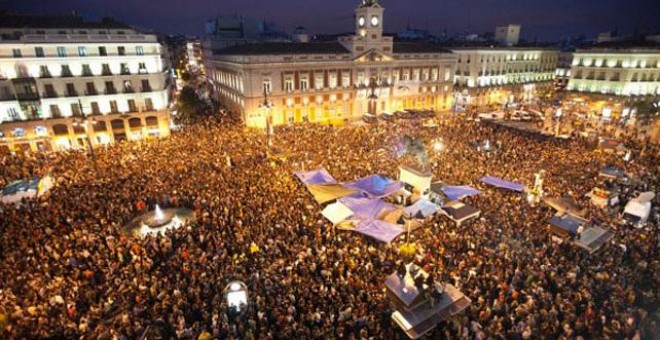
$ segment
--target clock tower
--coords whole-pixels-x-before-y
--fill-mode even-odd
[[[354,57],[360,56],[372,51],[382,54],[391,55],[393,45],[393,41],[391,37],[384,37],[383,34],[384,9],[381,5],[378,0],[362,0],[355,10],[355,35],[341,38],[339,40],[346,48],[352,51]]]
[[[379,4],[377,0],[363,0],[355,11],[356,27],[356,35],[366,38],[368,40],[380,40],[383,32],[383,18],[384,8]]]

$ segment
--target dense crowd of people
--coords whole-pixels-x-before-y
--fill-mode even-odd
[[[52,174],[58,185],[40,200],[25,201],[18,206],[0,206],[0,336],[4,338],[60,338],[133,339],[149,333],[148,338],[251,339],[392,339],[405,337],[390,318],[392,310],[384,292],[384,279],[401,265],[400,238],[388,246],[350,231],[338,231],[320,215],[321,208],[293,175],[293,171],[325,168],[340,182],[378,173],[396,178],[401,160],[395,151],[403,135],[419,137],[426,143],[435,180],[478,187],[485,193],[467,200],[482,211],[481,218],[460,226],[439,215],[412,235],[417,250],[415,262],[430,273],[464,292],[473,302],[464,313],[438,326],[433,335],[437,338],[498,339],[649,339],[660,333],[658,306],[660,299],[660,257],[658,253],[658,221],[653,219],[644,230],[619,224],[621,207],[605,211],[592,207],[584,196],[598,182],[597,173],[606,163],[622,167],[635,178],[629,192],[660,190],[660,151],[650,147],[626,163],[619,156],[597,152],[586,141],[546,139],[484,123],[448,118],[427,129],[418,121],[362,126],[331,127],[314,125],[298,125],[277,129],[270,144],[267,135],[213,118],[189,124],[168,139],[122,144],[98,150],[94,161],[81,151],[9,156],[0,159],[0,186],[17,179]],[[477,180],[487,174],[531,185],[540,169],[545,170],[545,189],[548,196],[567,196],[588,209],[590,219],[615,232],[614,240],[601,251],[591,255],[568,243],[556,243],[546,229],[553,210],[544,206],[530,206],[520,194],[483,186]],[[140,238],[122,233],[122,225],[158,204],[162,207],[188,207],[196,212],[197,220],[163,235]],[[249,289],[249,307],[242,315],[227,307],[223,290],[233,279],[245,282]],[[434,153],[430,143],[442,137],[444,150]],[[487,140],[495,146],[489,153],[474,146]]]

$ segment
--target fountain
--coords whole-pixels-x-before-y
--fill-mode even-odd
[[[137,234],[143,237],[149,234],[161,234],[171,229],[177,229],[186,223],[186,222],[195,218],[195,213],[189,209],[183,208],[177,208],[161,209],[157,203],[154,209],[138,217],[133,220],[123,228],[126,233],[131,234]]]

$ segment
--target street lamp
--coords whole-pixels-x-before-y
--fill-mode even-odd
[[[80,100],[78,100],[80,111],[82,117],[78,118],[74,118],[72,125],[76,127],[82,127],[86,138],[86,142],[90,153],[90,155],[94,164],[95,170],[98,174],[98,166],[95,154],[90,137],[90,134],[88,124],[90,122],[85,115],[82,104]],[[91,121],[93,125],[97,122],[93,117]],[[92,130],[93,132],[93,127]]]
[[[271,110],[274,105],[268,98],[268,92],[266,87],[264,85],[263,93],[264,97],[263,101],[260,105],[259,108],[266,111],[266,130],[268,137],[268,146],[271,146],[271,137],[273,133],[272,118],[272,114]]]

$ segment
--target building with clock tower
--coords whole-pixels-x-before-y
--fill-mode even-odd
[[[241,45],[206,52],[204,63],[208,77],[212,79],[221,102],[230,109],[241,113],[245,124],[250,127],[264,128],[268,126],[302,122],[311,122],[336,125],[359,119],[367,113],[378,114],[408,109],[450,110],[452,106],[454,77],[458,56],[439,45],[429,43],[395,42],[392,36],[383,35],[385,8],[376,0],[362,0],[355,10],[355,33],[331,42],[263,43]]]

